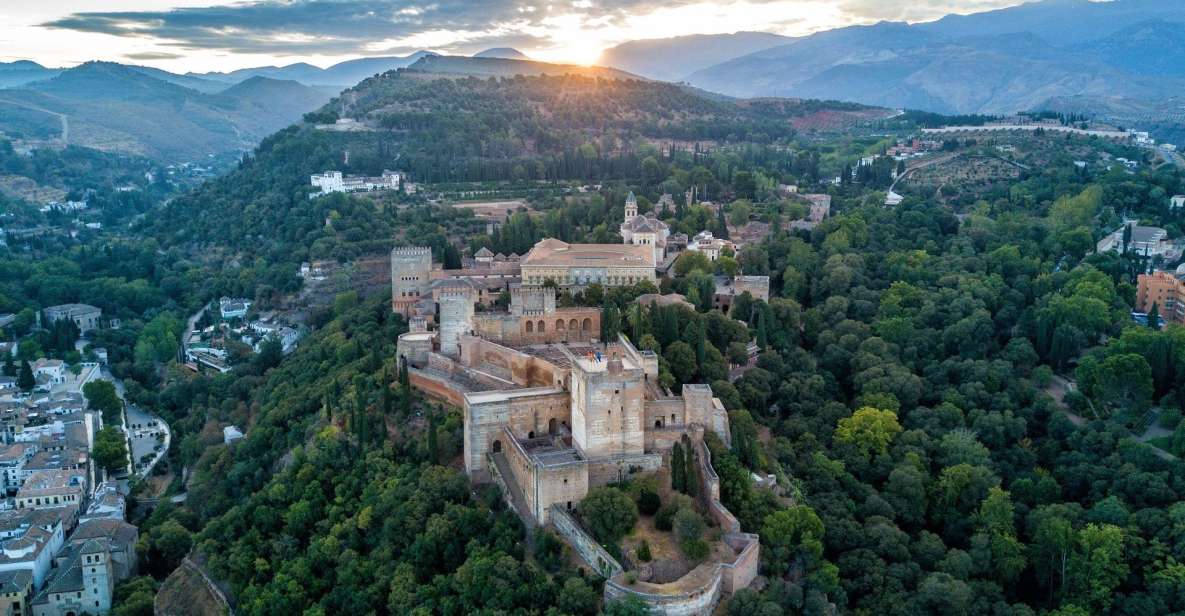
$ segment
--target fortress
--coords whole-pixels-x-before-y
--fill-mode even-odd
[[[686,384],[678,396],[658,384],[659,358],[654,352],[637,349],[626,337],[601,341],[599,308],[557,308],[555,285],[507,283],[511,302],[506,312],[476,312],[480,293],[471,277],[434,277],[428,248],[400,248],[392,252],[392,308],[410,317],[411,330],[398,338],[397,355],[408,367],[410,383],[426,395],[459,407],[463,412],[464,466],[473,481],[498,483],[515,511],[530,525],[552,525],[593,569],[607,577],[606,598],[637,594],[658,614],[709,614],[723,593],[747,586],[757,573],[757,536],[741,532],[735,518],[722,505],[702,437],[710,429],[726,443],[730,441],[728,414],[707,384]],[[735,560],[705,562],[675,584],[625,583],[624,568],[583,531],[570,512],[593,488],[663,468],[672,446],[679,441],[692,442],[699,452],[705,509],[723,530],[722,542],[735,552]],[[523,275],[536,282],[543,274],[528,274],[534,256],[544,259],[540,267],[553,268],[576,262],[580,273],[553,274],[569,285],[596,276],[610,284],[655,277],[652,246],[569,245],[557,240],[543,240],[522,262]],[[564,255],[557,260],[548,260],[556,251]]]

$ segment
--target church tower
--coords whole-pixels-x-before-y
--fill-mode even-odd
[[[632,190],[626,198],[625,207],[625,220],[628,221],[638,215],[638,209],[637,200],[635,195]]]

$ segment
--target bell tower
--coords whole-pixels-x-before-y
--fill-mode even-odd
[[[626,198],[625,207],[625,212],[624,216],[626,221],[630,220],[638,215],[638,209],[637,200],[635,194],[631,191]]]

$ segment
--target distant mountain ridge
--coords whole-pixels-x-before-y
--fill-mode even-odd
[[[1015,7],[912,25],[892,22],[842,28],[798,38],[696,71],[686,79],[694,86],[737,97],[782,96],[843,100],[890,107],[909,107],[945,113],[1009,113],[1037,108],[1052,98],[1121,96],[1138,100],[1155,100],[1179,95],[1185,89],[1185,39],[1178,34],[1185,28],[1185,3],[1156,0],[1119,0],[1103,3],[1080,0],[1044,0]]]
[[[693,35],[669,38],[630,41],[605,50],[598,59],[598,64],[617,68],[650,78],[671,81],[679,81],[697,71],[728,60],[790,42],[792,38],[763,32],[738,32],[733,34],[709,35]]]
[[[189,73],[190,76],[210,80],[237,83],[249,78],[258,76],[296,81],[306,85],[347,87],[352,86],[369,77],[399,68],[407,67],[424,57],[434,55],[426,51],[421,51],[405,56],[369,57],[345,61],[323,68],[306,63],[298,63],[279,67],[273,66],[248,68],[227,72]]]
[[[30,134],[48,138],[47,131],[64,133],[70,144],[149,157],[164,162],[188,162],[250,149],[262,138],[298,120],[304,113],[327,103],[332,94],[292,81],[280,81],[258,77],[233,85],[213,83],[218,92],[202,91],[182,85],[196,79],[148,69],[107,62],[89,62],[42,80],[27,83],[18,88],[0,90],[0,132],[11,135]]]
[[[547,75],[575,75],[621,79],[645,80],[643,77],[610,67],[557,64],[528,60],[509,59],[496,57],[478,57],[431,55],[420,58],[406,69],[410,71],[440,75],[454,74],[460,75],[512,77],[518,75],[532,76]]]
[[[522,60],[530,60],[529,57],[516,49],[507,47],[500,47],[498,48],[492,48],[473,54],[473,57],[480,58],[496,58]]]

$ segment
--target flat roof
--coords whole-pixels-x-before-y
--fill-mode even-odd
[[[559,393],[564,393],[563,389],[552,387],[535,387],[533,388],[528,388],[508,390],[499,390],[479,392],[467,392],[463,394],[466,401],[472,404],[477,404],[493,402],[497,401],[540,396]]]
[[[522,260],[522,266],[630,267],[646,267],[653,268],[655,264],[653,246],[642,244],[571,244],[549,237],[537,243]]]

